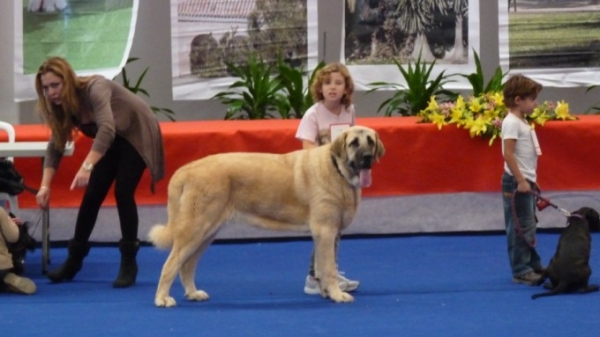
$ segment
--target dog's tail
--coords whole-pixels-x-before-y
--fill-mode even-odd
[[[149,239],[156,248],[166,250],[172,248],[173,244],[173,235],[170,227],[166,225],[156,224],[150,230],[148,236]]]
[[[568,283],[564,281],[560,281],[558,285],[553,288],[549,291],[544,293],[540,293],[532,295],[531,298],[534,300],[540,297],[544,297],[557,295],[558,294],[563,293],[567,290]]]

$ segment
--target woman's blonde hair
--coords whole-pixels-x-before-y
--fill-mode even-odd
[[[74,119],[80,109],[80,93],[87,85],[92,77],[86,77],[82,78],[78,77],[70,64],[64,58],[58,57],[49,57],[39,68],[35,80],[35,86],[38,98],[36,110],[51,129],[55,142],[56,149],[62,152],[67,141],[73,140],[75,128]],[[61,104],[57,105],[47,98],[42,85],[41,76],[51,72],[62,80]]]
[[[340,102],[347,108],[352,104],[352,96],[354,89],[354,83],[347,67],[340,63],[332,63],[323,67],[317,72],[310,88],[312,97],[314,102],[322,101],[324,97],[322,90],[322,85],[330,79],[331,73],[339,73],[343,76],[345,81],[346,91]]]

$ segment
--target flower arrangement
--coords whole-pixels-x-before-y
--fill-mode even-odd
[[[459,96],[455,102],[446,102],[438,103],[433,95],[430,98],[429,105],[417,114],[421,118],[419,122],[426,123],[432,123],[437,125],[440,130],[444,125],[455,124],[460,128],[468,129],[471,137],[477,136],[490,137],[489,144],[491,146],[496,138],[501,137],[501,129],[502,121],[508,112],[503,100],[503,94],[500,92],[488,92],[475,97],[468,97],[466,100],[463,96]],[[573,120],[577,119],[569,113],[569,104],[561,100],[557,102],[545,101],[534,109],[533,113],[527,116],[527,120],[534,126],[536,124],[543,126],[547,120]]]

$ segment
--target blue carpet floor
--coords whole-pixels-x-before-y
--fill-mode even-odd
[[[142,248],[139,254],[140,273],[137,286],[126,289],[112,289],[111,284],[117,273],[119,256],[117,247],[93,247],[82,270],[71,283],[51,284],[41,275],[40,248],[28,256],[27,273],[38,284],[38,293],[31,296],[0,293],[0,333],[4,336],[540,336],[597,336],[597,318],[600,311],[600,293],[561,296],[531,300],[530,295],[544,289],[512,284],[508,265],[504,235],[466,235],[437,236],[433,235],[342,239],[339,255],[340,267],[347,275],[362,282],[352,304],[337,304],[317,296],[305,295],[302,290],[312,243],[308,241],[216,243],[209,248],[199,265],[196,278],[198,287],[208,292],[211,297],[208,302],[189,302],[184,299],[182,287],[177,279],[171,293],[179,305],[171,309],[155,308],[153,301],[159,274],[168,253],[147,246]],[[546,263],[553,253],[558,239],[558,234],[539,234],[539,251]],[[52,269],[66,257],[66,248],[52,248]],[[591,260],[592,269],[600,271],[600,261],[596,249]],[[592,275],[592,283],[600,283],[598,275]]]

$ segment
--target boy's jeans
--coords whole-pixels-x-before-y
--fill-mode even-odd
[[[536,223],[535,210],[535,196],[530,193],[516,193],[513,201],[512,195],[516,190],[518,185],[514,177],[505,172],[502,177],[502,190],[504,209],[505,226],[506,230],[510,265],[514,277],[520,277],[534,270],[539,270],[543,269],[540,257],[535,249],[528,244],[535,244]],[[516,210],[518,224],[515,223],[513,212],[513,204]],[[515,227],[517,225],[521,228],[521,234],[518,234]],[[530,182],[533,189],[536,185]]]

